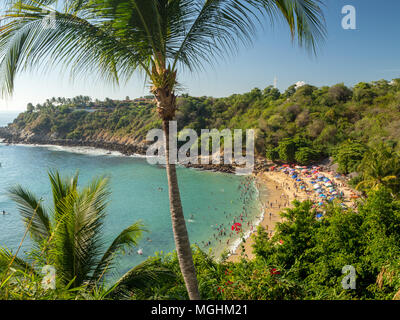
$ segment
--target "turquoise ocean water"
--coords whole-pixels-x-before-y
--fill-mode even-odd
[[[47,173],[48,169],[57,168],[64,174],[72,174],[79,169],[80,185],[84,185],[96,176],[105,175],[110,178],[111,196],[104,231],[106,242],[110,243],[118,233],[135,221],[142,220],[149,232],[145,233],[139,245],[143,250],[143,255],[137,255],[136,250],[124,256],[120,262],[120,274],[158,251],[169,252],[174,249],[174,244],[170,218],[166,175],[165,168],[149,165],[143,157],[128,157],[113,153],[109,155],[106,151],[89,148],[65,148],[54,146],[29,146],[0,144],[0,210],[9,211],[9,215],[0,215],[0,245],[15,250],[23,236],[24,228],[14,203],[8,198],[6,190],[12,185],[19,184],[28,188],[50,205],[50,189]],[[240,195],[239,187],[246,177],[220,173],[200,171],[178,167],[178,175],[184,211],[191,243],[212,242],[211,246],[220,253],[228,236],[219,243],[213,236],[216,232],[216,226],[222,224],[229,228],[233,218],[243,211],[243,200]],[[247,205],[250,220],[259,214],[258,203],[255,196]],[[10,122],[4,115],[0,114],[0,126]],[[26,250],[29,246],[29,238],[22,247]],[[234,243],[232,238],[230,244]]]

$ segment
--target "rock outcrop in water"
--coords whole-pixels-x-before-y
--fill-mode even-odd
[[[2,127],[0,130],[0,138],[2,138],[4,143],[17,144],[31,144],[48,145],[71,146],[85,146],[104,149],[112,151],[118,151],[125,155],[139,154],[144,155],[147,149],[147,145],[144,143],[137,144],[131,143],[125,138],[121,138],[120,141],[114,137],[110,139],[105,136],[101,138],[97,137],[88,137],[84,139],[75,140],[73,139],[60,139],[51,135],[39,134],[26,130],[19,131],[11,127]]]
[[[106,134],[97,134],[96,136],[92,136],[77,140],[71,139],[61,139],[53,135],[36,133],[28,130],[18,130],[11,126],[6,127],[0,127],[0,137],[4,143],[15,144],[27,144],[48,145],[69,146],[73,147],[82,146],[98,148],[104,149],[112,151],[117,151],[125,155],[132,155],[136,154],[145,155],[148,145],[144,142],[137,142],[126,137],[117,137]],[[236,167],[235,165],[227,164],[223,164],[223,156],[221,156],[221,164],[186,164],[184,167],[228,173],[235,173]],[[270,165],[270,162],[262,158],[256,158],[254,170],[256,172],[267,170]]]

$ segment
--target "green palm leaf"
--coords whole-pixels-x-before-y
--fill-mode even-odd
[[[10,197],[13,201],[17,203],[17,207],[19,212],[22,217],[24,222],[27,223],[32,220],[31,226],[29,230],[31,236],[36,242],[40,244],[44,240],[48,238],[51,232],[51,225],[50,221],[49,216],[39,200],[29,191],[18,185],[18,186],[13,187],[8,190]]]
[[[169,281],[173,280],[177,277],[173,272],[166,268],[161,267],[154,261],[148,260],[144,262],[133,268],[124,275],[115,283],[115,287],[113,293],[118,296],[122,296],[126,295],[126,293],[134,291],[136,289],[142,290],[149,287],[153,286],[157,283],[161,283],[165,281]]]
[[[138,241],[141,237],[143,231],[147,231],[141,222],[136,222],[129,227],[124,230],[117,236],[109,247],[104,254],[97,267],[93,275],[93,280],[97,282],[103,277],[105,273],[113,269],[114,268],[113,261],[116,256],[121,253],[124,253],[126,248],[138,245]]]
[[[102,251],[103,244],[102,237],[102,231],[105,214],[105,210],[107,203],[106,199],[109,195],[107,179],[95,179],[91,184],[80,193],[72,193],[67,195],[59,204],[60,215],[64,219],[54,236],[55,247],[53,251],[57,270],[60,270],[60,275],[64,282],[68,282],[75,278],[74,286],[78,286],[89,280],[99,261]]]
[[[29,263],[22,259],[18,257],[14,258],[14,254],[9,250],[5,248],[0,248],[0,273],[6,271],[12,261],[12,268],[18,270],[25,272],[34,272],[35,274],[35,271]]]

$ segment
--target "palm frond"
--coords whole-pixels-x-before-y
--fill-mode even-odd
[[[72,77],[90,75],[114,84],[129,80],[136,71],[141,71],[151,79],[152,67],[159,72],[168,68],[172,73],[176,71],[177,63],[191,71],[202,67],[204,62],[213,64],[219,58],[231,53],[235,53],[241,44],[252,44],[258,26],[263,25],[263,20],[266,16],[272,25],[276,19],[283,19],[289,27],[293,39],[297,36],[299,45],[315,50],[319,42],[326,36],[325,23],[319,0],[65,0],[63,9],[57,10],[49,6],[57,2],[53,0],[9,0],[0,31],[0,67],[3,96],[13,92],[16,73],[28,69],[41,69],[49,71],[59,64],[70,71]],[[55,18],[55,28],[45,27],[43,21],[50,11]]]
[[[176,275],[170,270],[166,268],[159,266],[157,262],[151,260],[147,260],[133,268],[124,275],[116,282],[113,294],[119,296],[123,296],[130,292],[137,290],[137,289],[141,290],[155,285],[155,283],[161,283],[166,281],[170,281],[176,279]]]
[[[109,247],[104,254],[97,267],[93,275],[93,280],[97,282],[102,278],[105,273],[113,269],[113,261],[116,256],[121,253],[124,253],[126,249],[130,247],[137,246],[138,242],[141,237],[143,232],[147,231],[139,220],[124,230],[117,236]]]
[[[2,90],[3,96],[12,93],[16,73],[28,69],[32,70],[41,68],[46,72],[59,65],[69,68],[72,77],[88,74],[98,77],[106,81],[117,84],[120,78],[128,79],[136,69],[146,70],[145,61],[147,57],[143,57],[140,52],[135,52],[133,47],[125,44],[115,35],[112,27],[100,17],[95,16],[97,11],[89,6],[88,1],[80,1],[85,5],[76,6],[73,13],[67,12],[52,11],[55,18],[55,27],[49,27],[42,23],[48,14],[43,4],[29,5],[17,2],[7,13],[4,18],[5,23],[0,30],[0,69],[2,73]]]
[[[78,176],[78,171],[73,177],[69,177],[61,178],[59,171],[55,170],[50,170],[48,173],[49,180],[50,180],[53,199],[54,209],[54,216],[55,220],[58,220],[58,205],[68,194],[77,192]]]
[[[72,193],[67,195],[60,203],[59,208],[63,221],[56,232],[54,236],[55,247],[53,253],[56,263],[57,270],[60,270],[61,276],[64,282],[68,282],[75,278],[74,286],[79,286],[85,281],[89,280],[99,261],[102,253],[103,244],[102,239],[102,231],[105,214],[105,210],[107,203],[106,199],[109,195],[107,183],[108,179],[95,179],[90,186],[78,193]]]
[[[19,185],[12,187],[8,190],[10,197],[13,201],[17,203],[17,208],[25,223],[32,221],[29,231],[32,238],[39,243],[48,238],[51,232],[51,225],[50,221],[49,216],[39,200],[29,191],[25,189],[22,186]]]
[[[9,250],[6,248],[0,248],[0,273],[4,272],[9,266],[12,261],[12,265],[11,268],[25,272],[36,272],[33,268],[29,263],[22,259],[18,257],[14,258],[14,254]]]
[[[315,52],[317,44],[325,38],[326,33],[324,17],[319,5],[321,1],[301,0],[239,0],[208,0],[202,1],[189,0],[180,2],[181,6],[187,8],[181,11],[186,13],[179,22],[185,26],[183,33],[177,35],[176,37],[182,37],[180,47],[175,51],[171,48],[174,59],[173,67],[179,62],[191,70],[201,65],[203,61],[211,64],[216,57],[224,56],[228,53],[236,51],[240,44],[250,45],[254,40],[257,25],[261,25],[263,16],[267,16],[271,24],[281,16],[287,23],[293,40],[297,35],[299,45],[303,45]]]

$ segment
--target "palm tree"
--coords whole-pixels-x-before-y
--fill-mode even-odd
[[[396,193],[399,191],[400,186],[399,182],[400,176],[400,155],[391,147],[382,143],[367,151],[357,170],[361,173],[361,181],[357,185],[355,189],[365,191],[369,189],[375,190],[382,186],[389,187]]]
[[[125,229],[113,240],[107,249],[104,245],[102,230],[106,214],[107,200],[110,194],[108,187],[108,180],[104,178],[94,179],[88,186],[78,191],[78,175],[71,177],[61,177],[58,171],[49,172],[53,202],[53,206],[50,211],[46,210],[41,201],[33,194],[21,186],[12,187],[9,191],[12,199],[17,203],[18,209],[24,221],[28,225],[30,234],[42,265],[51,265],[56,269],[57,283],[62,286],[68,285],[73,288],[80,287],[84,285],[91,289],[103,288],[107,276],[111,274],[115,269],[118,258],[125,250],[137,245],[144,229],[140,222],[134,223]],[[142,288],[155,281],[171,277],[171,273],[165,269],[159,268],[152,262],[147,261],[130,270],[111,286],[114,292],[122,293],[137,288]],[[18,257],[14,260],[14,255],[8,249],[0,249],[0,271],[11,264],[13,268],[37,273],[36,268],[26,261]]]
[[[117,84],[130,79],[136,71],[144,74],[150,83],[165,134],[166,166],[169,190],[171,216],[175,242],[180,266],[190,299],[200,299],[195,270],[181,202],[175,165],[169,161],[169,124],[175,117],[178,67],[192,71],[199,70],[204,63],[213,63],[215,59],[237,50],[241,44],[250,44],[258,26],[268,19],[272,22],[277,18],[281,18],[288,24],[292,39],[297,36],[299,44],[315,51],[317,42],[325,37],[325,26],[319,0],[63,0],[63,7],[58,10],[49,8],[56,0],[7,0],[10,9],[3,19],[3,27],[0,31],[0,68],[6,71],[2,74],[3,93],[13,92],[15,74],[21,69],[44,63],[48,66],[59,63],[69,68],[74,77],[87,73]],[[41,23],[46,15],[42,9],[50,10],[55,18],[55,29]]]

